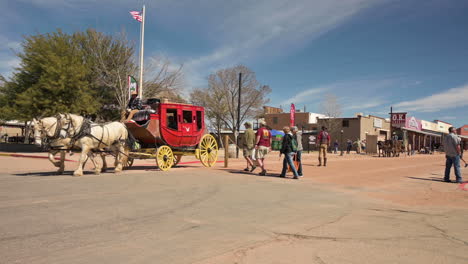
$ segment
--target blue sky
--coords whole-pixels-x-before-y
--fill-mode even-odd
[[[460,0],[415,1],[407,0],[250,0],[225,1],[213,0],[159,0],[146,3],[147,10],[145,58],[165,56],[174,62],[184,64],[185,82],[185,94],[193,87],[202,87],[206,85],[206,76],[218,68],[244,64],[256,72],[258,80],[272,88],[269,105],[286,107],[292,101],[300,108],[306,107],[308,111],[319,111],[319,105],[325,94],[333,94],[337,96],[346,116],[351,116],[357,112],[387,116],[391,105],[397,111],[407,111],[412,115],[425,120],[441,119],[459,126],[468,123],[468,15],[468,1]],[[36,0],[0,0],[0,8],[4,11],[0,19],[0,73],[8,76],[19,61],[15,58],[14,53],[19,50],[22,36],[53,31],[59,28],[67,32],[92,28],[111,34],[123,31],[138,45],[139,23],[132,19],[128,12],[140,9],[144,1]]]

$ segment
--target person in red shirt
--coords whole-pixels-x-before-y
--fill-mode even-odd
[[[327,163],[327,150],[330,145],[331,139],[329,133],[327,132],[327,128],[323,126],[322,129],[317,138],[317,141],[319,145],[319,165],[317,166],[322,166],[322,157],[323,155],[324,165],[325,167]]]
[[[256,159],[258,163],[262,170],[262,171],[258,174],[263,176],[267,174],[266,173],[264,161],[265,156],[271,151],[272,136],[270,131],[267,129],[265,121],[261,121],[260,124],[260,128],[257,130],[256,135],[255,147],[256,151]]]

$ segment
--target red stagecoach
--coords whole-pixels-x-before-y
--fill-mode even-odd
[[[195,155],[201,162],[205,166],[210,167],[214,165],[217,159],[218,147],[216,140],[212,135],[206,133],[204,118],[204,107],[186,104],[172,103],[162,103],[157,99],[147,99],[146,110],[141,110],[134,114],[132,120],[124,122],[130,132],[137,141],[137,148],[129,153],[129,160],[126,166],[131,166],[134,159],[150,159],[155,158],[157,165],[161,170],[165,171],[176,165],[181,159],[182,155]]]

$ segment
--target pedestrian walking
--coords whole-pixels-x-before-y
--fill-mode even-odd
[[[358,154],[360,154],[362,149],[361,148],[361,142],[359,138],[357,138],[356,143],[357,147],[356,152]]]
[[[298,145],[294,146],[294,139],[289,127],[287,127],[287,126],[282,129],[285,134],[282,141],[282,146],[280,152],[280,158],[284,153],[283,166],[282,171],[280,175],[280,177],[286,177],[286,174],[288,166],[289,165],[294,176],[293,178],[295,179],[299,179],[299,176],[294,164],[293,159],[294,152],[297,151],[297,146]]]
[[[317,166],[322,166],[322,155],[323,157],[323,161],[324,161],[323,165],[326,166],[327,162],[327,150],[330,145],[330,136],[328,132],[327,133],[327,128],[323,126],[321,131],[318,136],[317,140],[319,144],[320,148],[319,149],[319,165]]]
[[[338,140],[335,140],[334,145],[334,154],[337,154],[338,152],[339,145]]]
[[[256,153],[256,159],[258,163],[262,170],[262,171],[258,174],[263,176],[266,175],[266,171],[264,161],[265,157],[271,150],[272,137],[271,132],[267,129],[266,125],[267,125],[265,121],[261,121],[260,124],[260,128],[257,130],[256,135],[256,141],[255,145]]]
[[[352,146],[353,144],[351,140],[349,139],[347,139],[347,154],[350,154],[351,149],[352,151]]]
[[[252,123],[248,122],[244,122],[245,129],[242,142],[243,151],[243,155],[247,163],[247,165],[244,171],[248,171],[252,172],[254,171],[256,167],[253,160],[252,161],[254,146],[255,148],[255,133],[252,128]]]
[[[449,135],[444,137],[444,148],[446,156],[446,163],[444,181],[446,182],[450,182],[450,171],[453,164],[454,168],[457,183],[462,183],[462,178],[461,173],[460,166],[461,146],[460,148],[461,139],[457,136],[455,127],[449,127]]]
[[[302,132],[297,130],[299,129],[295,126],[293,126],[292,129],[293,137],[296,141],[297,143],[296,160],[298,162],[298,166],[297,171],[299,177],[301,177],[303,176],[302,169],[302,153],[303,149],[302,140]]]

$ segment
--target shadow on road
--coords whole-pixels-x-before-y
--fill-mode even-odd
[[[440,182],[444,182],[442,178],[434,177],[427,178],[411,177],[407,177],[407,178],[419,180],[432,181]],[[432,174],[435,175],[437,174]]]
[[[49,171],[45,172],[34,172],[20,173],[12,174],[10,175],[19,176],[29,176],[38,177],[57,176],[73,176],[73,172],[75,171],[64,171],[64,172],[60,174],[55,171]],[[93,171],[83,171],[83,175],[95,175],[94,173]],[[107,172],[101,173],[102,174],[109,173],[109,171],[105,171]],[[96,175],[96,176],[100,176],[98,175]]]
[[[269,177],[281,179],[291,179],[292,176],[284,178],[279,177],[279,174],[277,174],[267,173],[267,174],[263,176],[264,175],[259,175],[257,171],[257,173],[253,172],[254,173],[244,171],[242,170],[226,169],[222,169],[230,173],[235,174],[242,174],[251,176],[262,177]]]

